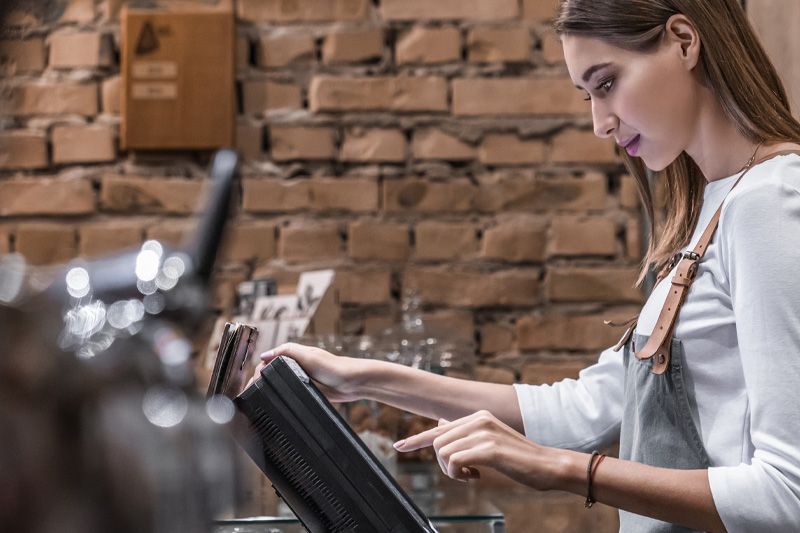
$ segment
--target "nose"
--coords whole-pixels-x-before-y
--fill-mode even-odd
[[[599,99],[592,99],[592,113],[594,132],[597,137],[602,138],[611,137],[618,126],[619,121],[615,114]]]

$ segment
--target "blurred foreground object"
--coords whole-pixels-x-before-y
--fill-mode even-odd
[[[64,268],[32,269],[19,254],[0,257],[0,501],[0,530],[48,532],[193,532],[210,530],[212,517],[231,504],[236,492],[236,459],[227,431],[220,428],[233,418],[233,404],[217,398],[209,403],[195,392],[190,345],[177,328],[192,328],[205,313],[207,286],[226,218],[237,161],[234,152],[220,151],[212,162],[209,201],[192,244],[179,252],[149,240],[140,249],[99,261],[73,263]]]

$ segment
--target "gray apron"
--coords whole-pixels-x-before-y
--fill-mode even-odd
[[[670,359],[667,371],[660,375],[652,374],[653,358],[641,360],[635,356],[635,351],[645,345],[648,337],[634,333],[624,346],[623,359],[625,371],[624,390],[624,407],[620,440],[620,458],[652,466],[676,469],[706,469],[710,467],[710,462],[698,430],[692,418],[682,370],[685,355],[680,340],[673,338],[670,349]],[[687,528],[620,510],[620,531],[624,533],[678,533],[695,531]]]

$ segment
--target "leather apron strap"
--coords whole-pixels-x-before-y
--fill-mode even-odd
[[[670,354],[670,347],[680,309],[697,274],[698,265],[705,253],[717,228],[724,202],[723,200],[702,235],[696,246],[691,252],[677,253],[659,275],[657,284],[674,268],[678,268],[672,279],[669,292],[656,323],[654,330],[643,348],[635,354],[638,359],[648,359],[654,356],[652,374],[663,374],[669,364]],[[735,182],[731,190],[735,187],[750,170],[759,164],[778,156],[792,154],[800,155],[800,151],[792,150],[786,150],[770,154],[750,165]]]

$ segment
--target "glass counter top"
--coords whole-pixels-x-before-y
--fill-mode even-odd
[[[451,480],[443,475],[436,464],[422,463],[415,463],[407,465],[400,464],[395,476],[398,482],[431,521],[440,533],[503,533],[505,529],[504,515],[492,504],[480,496],[471,483],[463,483]],[[221,517],[214,522],[214,533],[301,533],[305,530],[283,501],[277,498],[264,477],[267,486],[263,494],[269,501],[269,505],[258,509],[267,512],[245,516],[246,512],[251,509],[238,510],[227,517]]]

